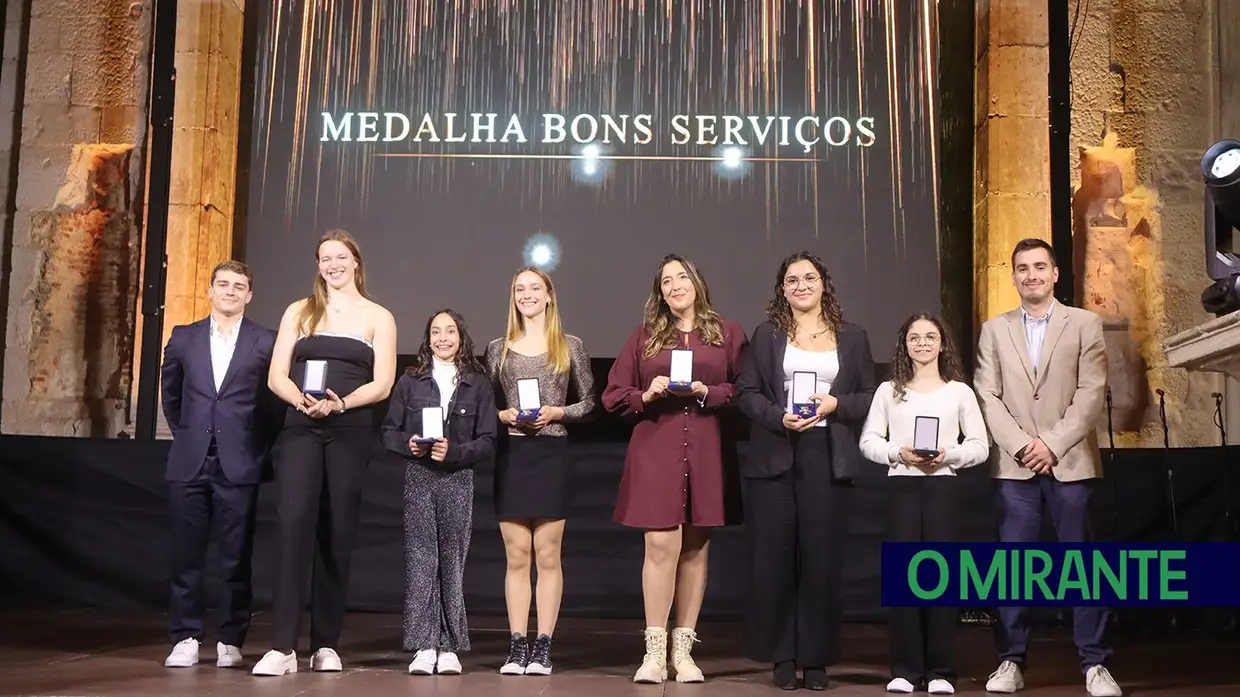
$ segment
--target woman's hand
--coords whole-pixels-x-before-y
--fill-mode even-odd
[[[449,441],[441,438],[436,441],[430,448],[431,458],[433,461],[441,463],[444,462],[449,446]]]
[[[538,414],[534,421],[529,424],[535,430],[540,430],[553,422],[561,420],[564,416],[564,412],[563,408],[556,406],[544,406],[539,409]]]
[[[671,380],[666,376],[656,376],[651,382],[650,386],[642,395],[642,399],[644,403],[649,403],[664,396],[667,392]]]
[[[509,426],[513,426],[516,422],[516,419],[519,413],[518,409],[514,408],[510,408],[498,412],[499,418],[502,423]]]
[[[830,414],[835,412],[838,407],[838,399],[832,395],[821,393],[816,393],[810,397],[811,401],[817,404],[816,417],[820,419]]]
[[[420,438],[419,434],[414,434],[410,439],[408,445],[414,457],[420,458],[425,457],[429,449],[428,444],[414,442]]]
[[[795,414],[785,413],[783,416],[783,424],[786,429],[796,432],[801,432],[813,426],[819,421],[819,417],[816,415],[812,417],[804,418]]]

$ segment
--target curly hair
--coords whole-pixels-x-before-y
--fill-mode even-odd
[[[645,344],[643,356],[648,359],[665,349],[675,349],[680,347],[680,336],[676,320],[663,296],[661,285],[664,267],[668,264],[676,261],[682,265],[695,290],[694,311],[694,330],[704,345],[719,346],[723,343],[722,323],[710,300],[708,286],[705,279],[690,259],[676,254],[668,254],[660,262],[654,278],[651,292],[645,304],[644,324],[648,337]]]
[[[933,323],[940,334],[940,350],[937,361],[940,378],[945,381],[963,381],[963,371],[962,364],[951,335],[940,318],[933,314],[919,311],[906,319],[898,332],[896,346],[891,365],[891,379],[895,401],[900,402],[906,400],[906,387],[915,375],[915,368],[908,348],[907,337],[911,327],[916,321],[923,320]]]
[[[784,279],[789,267],[798,261],[809,261],[815,268],[816,272],[820,275],[823,288],[820,309],[822,319],[833,336],[837,336],[843,317],[842,309],[836,295],[833,280],[826,266],[818,256],[806,250],[793,253],[783,260],[777,272],[774,287],[774,296],[768,304],[766,312],[768,319],[791,339],[796,336],[796,328],[791,311],[791,307],[785,295]]]
[[[434,359],[430,334],[435,318],[442,314],[448,315],[456,325],[460,342],[454,361],[458,377],[470,373],[486,376],[486,370],[476,355],[472,338],[461,315],[454,310],[446,308],[432,313],[426,322],[423,341],[411,365],[404,372],[411,377],[420,377],[429,373],[433,369]]]

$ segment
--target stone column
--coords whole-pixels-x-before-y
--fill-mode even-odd
[[[137,238],[130,175],[141,110],[138,105],[142,22],[127,0],[32,0],[25,86],[22,96],[18,181],[12,219],[12,260],[5,337],[2,427],[4,433],[112,437],[125,429],[131,376],[130,363],[137,284]],[[6,39],[6,53],[20,48]]]
[[[1022,0],[979,0],[977,10],[975,100],[976,144],[974,242],[976,328],[980,328],[981,322],[1017,306],[1019,299],[1011,280],[1010,253],[1017,240],[1031,236],[1050,240],[1048,72],[1049,68],[1048,28],[1045,3]]]
[[[179,0],[175,54],[176,84],[167,249],[168,265],[163,337],[165,343],[174,326],[190,323],[206,316],[211,309],[206,294],[212,267],[231,257],[237,168],[240,73],[244,11],[244,0]],[[158,431],[161,436],[169,436],[160,415]]]

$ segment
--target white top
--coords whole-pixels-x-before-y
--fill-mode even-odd
[[[900,448],[913,446],[915,420],[917,416],[937,417],[939,421],[938,447],[945,451],[944,466],[937,469],[933,475],[955,476],[955,470],[988,461],[990,449],[987,428],[975,394],[969,385],[953,380],[926,394],[906,389],[903,401],[896,403],[892,383],[886,380],[876,390],[860,439],[860,449],[867,459],[889,467],[889,475],[925,476],[925,470],[900,463]],[[958,442],[961,432],[964,436],[963,442]]]
[[[1021,311],[1024,323],[1028,353],[1033,369],[1037,370],[1047,330],[1051,316],[1055,308],[1055,302],[1053,301],[1042,318],[1034,318],[1021,305]]]
[[[432,376],[439,388],[440,404],[446,415],[448,412],[448,406],[456,387],[457,368],[454,363],[444,363],[437,358],[433,358]]]
[[[816,393],[828,394],[839,371],[839,361],[838,350],[820,351],[810,351],[788,344],[786,350],[783,363],[786,400],[786,413],[793,413],[793,398],[792,381],[795,372],[816,372]],[[821,420],[813,427],[826,427],[827,420]]]
[[[234,324],[228,334],[224,334],[215,317],[211,315],[209,323],[210,332],[210,353],[215,389],[219,392],[235,351],[240,325],[240,321]]]

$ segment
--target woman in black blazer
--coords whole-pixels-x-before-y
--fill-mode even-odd
[[[751,591],[747,612],[746,653],[751,659],[774,664],[774,682],[783,689],[796,689],[798,668],[803,670],[805,687],[819,691],[827,687],[826,668],[840,660],[841,598],[848,492],[863,459],[857,442],[877,384],[868,335],[860,326],[844,322],[830,275],[819,257],[803,250],[784,260],[776,277],[775,294],[767,309],[768,320],[756,327],[737,382],[738,406],[753,422],[747,455],[740,470],[745,480],[746,523],[752,552]],[[794,414],[791,385],[797,372],[814,374],[811,414],[804,417]]]

